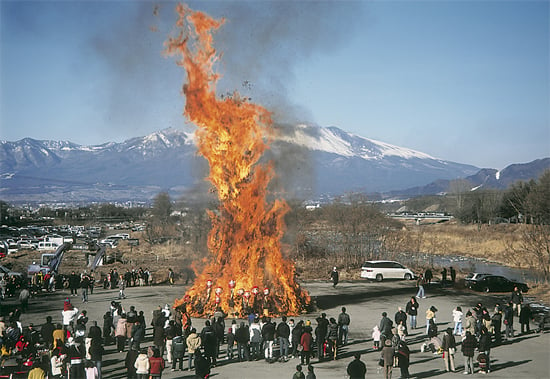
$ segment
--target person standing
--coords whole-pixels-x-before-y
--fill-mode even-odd
[[[505,335],[507,339],[515,337],[514,336],[514,331],[513,327],[514,315],[513,303],[509,302],[504,311],[504,313]]]
[[[260,350],[260,346],[262,338],[261,329],[258,318],[254,318],[253,322],[249,325],[250,347],[250,357],[252,360],[256,360],[260,359],[261,354]]]
[[[290,332],[290,328],[287,322],[287,317],[282,315],[282,321],[277,326],[276,331],[279,341],[280,356],[280,360],[284,362],[288,361],[289,342]]]
[[[384,346],[381,353],[384,364],[383,368],[384,370],[384,379],[391,379],[392,375],[392,370],[394,362],[394,352],[395,352],[391,339],[385,339]]]
[[[452,266],[448,269],[450,270],[451,282],[454,284],[456,280],[456,271]]]
[[[200,336],[196,333],[196,329],[192,327],[190,330],[190,334],[187,337],[186,342],[188,354],[188,370],[191,371],[194,358],[195,358],[195,351],[200,348],[201,344],[201,340]]]
[[[137,379],[137,375],[135,365],[137,358],[139,354],[139,350],[133,345],[131,345],[125,358],[125,367],[127,371],[127,378],[130,379]]]
[[[418,289],[418,291],[416,295],[417,298],[425,298],[425,294],[424,287],[425,280],[423,274],[419,274],[419,275],[416,282],[416,286]]]
[[[316,319],[317,323],[317,327],[315,329],[315,340],[317,348],[317,356],[319,361],[322,361],[324,357],[324,348],[325,338],[328,328],[329,321],[326,318],[326,313],[322,313],[321,316]]]
[[[21,311],[24,312],[26,312],[27,311],[29,302],[30,294],[29,290],[25,287],[23,287],[20,292],[19,295],[19,299],[21,307]]]
[[[102,368],[102,359],[104,352],[104,348],[102,342],[101,337],[98,338],[92,338],[91,343],[89,350],[89,353],[91,357],[91,361],[97,369],[97,378],[100,379],[103,377],[101,372]],[[101,332],[100,333],[101,336]]]
[[[397,357],[398,361],[398,366],[400,369],[401,374],[401,378],[406,379],[410,377],[409,371],[410,359],[410,350],[404,340],[399,342],[396,352]]]
[[[515,311],[516,316],[519,316],[521,312],[521,308],[523,303],[523,296],[520,290],[519,290],[517,286],[515,286],[513,291],[511,295],[511,302],[513,307],[514,313]]]
[[[530,321],[532,317],[532,312],[530,307],[529,304],[527,304],[521,307],[521,311],[519,315],[519,319],[521,327],[521,334],[528,333],[526,334],[530,333]]]
[[[74,272],[76,271],[72,271],[69,277],[69,285],[71,292],[71,296],[77,296],[78,288],[80,284],[80,277]]]
[[[134,365],[138,379],[148,379],[149,377],[150,363],[145,349],[142,349],[136,359]]]
[[[497,303],[495,306],[493,316],[492,314],[491,320],[493,327],[495,339],[495,344],[500,345],[502,341],[502,334],[501,330],[502,326],[502,311],[500,305]]]
[[[153,356],[149,358],[150,369],[149,371],[150,377],[148,378],[152,379],[156,379],[158,378],[160,379],[162,375],[162,371],[164,370],[165,366],[165,362],[163,358],[161,357],[160,352],[157,348],[153,348]]]
[[[169,268],[169,270],[168,277],[170,286],[173,286],[174,284],[174,276],[175,276],[173,271],[172,268]]]
[[[455,367],[454,356],[456,349],[456,343],[453,332],[453,329],[447,328],[443,335],[442,344],[443,353],[443,357],[445,365],[445,369],[448,373],[450,371],[455,373]]]
[[[118,299],[126,299],[126,295],[125,295],[124,291],[126,288],[126,283],[121,274],[118,283],[119,292]]]
[[[473,359],[476,347],[477,347],[477,342],[474,335],[470,331],[466,331],[465,339],[462,342],[461,348],[465,361],[464,368],[465,366],[464,373],[465,375],[470,374],[475,374],[474,367],[474,359]]]
[[[338,345],[347,345],[348,341],[348,337],[350,321],[350,316],[346,312],[346,307],[342,307],[341,312],[338,317]]]
[[[333,267],[333,270],[331,271],[330,278],[333,283],[333,288],[335,288],[339,281],[339,274],[336,267]]]
[[[171,370],[174,371],[176,370],[176,364],[179,363],[178,367],[180,371],[183,371],[183,360],[185,352],[185,341],[183,336],[174,336],[172,343],[172,347],[170,353]]]
[[[361,361],[361,357],[360,353],[355,353],[354,355],[354,359],[347,367],[347,375],[348,373],[350,379],[365,379],[366,377],[367,369],[365,364]]]
[[[393,338],[392,327],[393,329],[393,324],[392,320],[387,317],[387,313],[383,311],[382,316],[382,318],[379,325],[379,328],[381,336],[381,342],[382,346],[384,346],[384,342],[387,338],[391,341],[392,336]]]
[[[428,334],[430,325],[430,320],[433,320],[435,324],[437,308],[436,309],[433,305],[427,310],[426,311],[426,334]]]
[[[407,326],[406,321],[407,323],[407,313],[403,311],[402,307],[398,307],[398,310],[394,316],[395,323],[398,327],[398,332],[399,330],[399,326],[402,325],[404,329],[404,336],[408,335]]]
[[[419,305],[417,301],[415,296],[412,296],[406,306],[406,312],[409,316],[411,329],[416,329],[417,325],[416,319],[417,317]]]
[[[250,328],[246,326],[244,322],[241,322],[240,325],[235,334],[235,340],[237,343],[237,350],[238,360],[241,362],[250,360],[249,348],[248,345],[251,338],[250,333]],[[229,333],[228,338],[229,340]],[[229,347],[229,341],[228,344]],[[259,341],[258,344],[259,347]]]
[[[335,319],[331,316],[330,321],[325,338],[327,342],[327,353],[330,359],[337,360],[337,348],[338,330],[338,326]]]
[[[458,306],[452,311],[452,315],[454,323],[454,327],[453,334],[456,335],[461,335],[462,333],[462,320],[463,314],[462,310],[460,306]]]
[[[83,304],[88,302],[88,292],[90,284],[90,281],[88,276],[86,272],[84,272],[81,277],[80,283],[81,291],[81,296]]]
[[[53,339],[53,331],[55,330],[55,326],[52,322],[52,317],[47,315],[46,319],[46,323],[42,325],[40,333],[45,343],[47,348],[50,349],[52,348],[54,340]],[[0,334],[1,336],[1,331]]]
[[[264,356],[267,362],[271,362],[273,358],[273,345],[275,337],[275,325],[271,321],[271,319],[267,316],[265,323],[262,328],[262,336],[264,343]]]
[[[487,328],[483,327],[482,326],[481,333],[479,340],[479,351],[480,353],[484,353],[486,357],[486,365],[485,370],[481,370],[480,372],[482,373],[486,373],[490,372],[490,359],[491,339],[491,335]]]
[[[307,325],[304,329],[302,336],[301,334],[300,343],[301,347],[302,345],[301,358],[301,365],[305,364],[309,365],[311,353],[313,338],[311,332],[311,327]]]

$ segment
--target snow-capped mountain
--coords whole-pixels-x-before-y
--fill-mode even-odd
[[[204,159],[196,155],[194,134],[174,129],[166,129],[143,137],[136,137],[120,143],[111,142],[99,145],[85,146],[65,141],[40,141],[29,138],[14,142],[0,141],[0,199],[7,201],[100,201],[149,200],[161,191],[168,191],[177,197],[198,186],[204,185],[207,167]],[[480,171],[476,167],[435,158],[423,153],[347,133],[335,127],[324,128],[313,126],[276,126],[276,136],[266,157],[274,161],[277,178],[272,183],[278,190],[282,188],[291,196],[306,197],[341,194],[352,191],[371,192],[385,192],[426,185],[439,179],[446,180],[471,176]]]

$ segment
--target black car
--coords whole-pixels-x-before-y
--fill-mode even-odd
[[[476,279],[470,279],[468,282],[468,287],[474,290],[486,292],[512,292],[516,286],[519,290],[523,292],[527,292],[529,288],[527,284],[508,279],[502,276],[494,275],[483,275]]]

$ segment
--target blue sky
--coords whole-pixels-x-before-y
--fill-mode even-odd
[[[216,17],[226,17],[226,23],[215,36],[218,49],[223,53],[218,69],[223,76],[218,86],[219,92],[238,90],[274,112],[276,120],[334,126],[361,136],[421,151],[442,159],[500,169],[508,165],[550,156],[549,1],[395,1],[217,2],[189,2],[193,9],[205,10]],[[66,140],[87,145],[127,139],[169,127],[193,130],[181,115],[185,101],[180,92],[185,76],[172,59],[162,56],[163,42],[174,27],[174,2],[100,1],[0,1],[0,139],[14,141],[23,138]],[[153,15],[154,4],[159,6],[158,16]]]

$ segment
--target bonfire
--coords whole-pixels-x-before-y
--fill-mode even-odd
[[[165,42],[165,52],[169,55],[178,57],[177,63],[185,69],[188,78],[182,89],[186,98],[184,116],[198,127],[196,132],[198,151],[209,163],[209,175],[207,179],[211,182],[219,200],[217,212],[208,212],[213,225],[208,238],[208,246],[211,256],[197,275],[194,284],[181,299],[174,300],[174,307],[185,307],[187,312],[194,316],[209,316],[219,308],[231,315],[244,315],[251,311],[267,315],[299,315],[311,301],[308,295],[296,282],[294,262],[284,258],[281,249],[281,239],[285,231],[284,217],[289,208],[286,202],[282,199],[267,203],[268,185],[274,175],[273,165],[258,162],[271,142],[273,133],[271,113],[263,107],[253,103],[235,92],[230,96],[219,97],[216,93],[216,84],[219,76],[213,68],[219,57],[213,45],[213,35],[223,25],[224,19],[216,20],[204,13],[191,10],[186,5],[178,4],[176,10],[179,17],[176,24],[177,32]]]

